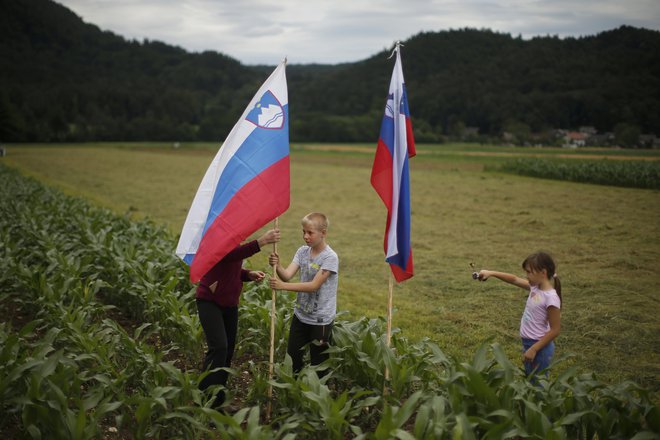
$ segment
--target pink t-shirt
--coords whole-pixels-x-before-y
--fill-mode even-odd
[[[520,330],[520,337],[529,339],[540,340],[550,329],[550,325],[548,319],[548,307],[553,306],[560,309],[561,302],[557,293],[554,289],[547,291],[540,290],[537,286],[531,286],[529,295],[523,315],[521,319]]]

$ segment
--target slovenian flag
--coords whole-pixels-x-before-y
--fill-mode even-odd
[[[194,199],[183,228],[175,253],[190,266],[190,280],[196,283],[221,259],[249,236],[288,209],[290,200],[288,97],[285,71],[286,61],[283,61],[263,84],[227,137],[205,174]]]
[[[397,282],[403,281],[413,276],[413,261],[411,243],[411,213],[409,167],[409,158],[416,154],[400,55],[400,47],[397,43],[396,52],[396,60],[392,76],[371,176],[371,183],[388,210],[384,247],[387,261]]]

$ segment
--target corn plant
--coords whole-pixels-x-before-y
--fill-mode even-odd
[[[438,380],[439,375],[448,359],[436,345],[425,339],[416,344],[410,344],[407,339],[400,336],[398,329],[394,329],[390,346],[385,343],[384,324],[383,320],[373,320],[362,319],[354,322],[338,321],[333,332],[334,345],[328,350],[334,360],[331,368],[333,375],[343,382],[371,389],[387,387],[389,398],[396,400],[406,397],[420,387],[433,386]],[[384,373],[387,366],[389,377],[386,383]]]
[[[80,370],[81,356],[73,356],[55,348],[56,340],[62,335],[58,329],[52,328],[40,339],[33,343],[29,342],[28,338],[34,336],[32,332],[41,322],[34,321],[14,335],[8,335],[2,327],[0,334],[3,341],[2,360],[2,374],[0,378],[0,387],[2,407],[8,413],[19,413],[26,430],[33,438],[64,438],[81,439],[96,438],[99,434],[100,421],[108,414],[118,409],[122,405],[105,391],[104,383],[108,378],[102,375],[90,375]]]
[[[350,389],[340,389],[333,380],[331,372],[320,379],[317,373],[319,367],[306,367],[296,376],[292,371],[290,358],[288,356],[284,362],[276,367],[276,379],[271,382],[276,391],[277,419],[290,421],[297,415],[304,415],[303,420],[298,422],[299,431],[306,431],[312,438],[316,438],[320,435],[325,438],[340,439],[345,438],[349,434],[357,435],[363,433],[359,425],[366,413],[379,402],[380,398],[374,391],[356,388]],[[328,385],[329,381],[333,383],[333,389]]]
[[[383,415],[373,434],[368,436],[364,435],[361,438],[372,438],[378,440],[394,439],[409,440],[414,440],[414,438],[404,427],[414,414],[418,403],[422,395],[422,391],[417,391],[410,396],[401,406],[386,405],[383,412]]]
[[[265,283],[259,284],[252,283],[243,290],[239,307],[239,337],[240,343],[237,348],[237,357],[248,351],[265,355],[264,359],[268,359],[270,343],[270,332],[272,297],[272,291]],[[279,292],[276,298],[275,329],[275,359],[284,359],[286,351],[288,328],[293,311],[293,301],[292,296]]]
[[[438,395],[432,395],[421,402],[417,410],[413,432],[414,438],[422,440],[431,440],[445,437],[450,425],[448,421],[449,416],[448,411],[448,402],[444,396]]]

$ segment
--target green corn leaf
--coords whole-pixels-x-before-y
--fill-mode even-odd
[[[461,413],[456,415],[456,424],[452,432],[452,440],[476,440],[476,436],[465,413]]]
[[[32,439],[37,440],[41,440],[42,438],[41,432],[37,426],[33,424],[29,424],[26,429],[30,435]]]
[[[646,431],[644,432],[640,432],[631,437],[631,440],[658,440],[660,436],[657,432]]]
[[[96,407],[103,398],[104,394],[102,389],[94,389],[87,398],[84,399],[82,403],[82,407],[84,411],[88,411]]]

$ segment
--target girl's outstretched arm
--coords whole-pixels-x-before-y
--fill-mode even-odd
[[[530,285],[527,279],[520,278],[512,274],[502,272],[487,270],[483,269],[478,274],[478,280],[485,281],[492,277],[496,278],[508,283],[527,290],[530,290]]]

